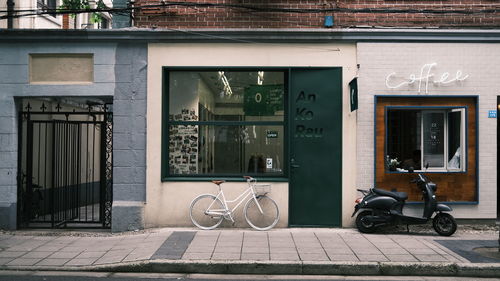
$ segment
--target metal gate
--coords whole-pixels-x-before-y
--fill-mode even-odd
[[[109,105],[93,105],[84,110],[75,106],[70,106],[65,111],[60,104],[51,104],[47,105],[43,102],[39,111],[34,111],[29,102],[20,113],[19,132],[18,212],[19,227],[42,228],[77,227],[88,227],[109,228],[111,224],[112,182],[112,113]]]

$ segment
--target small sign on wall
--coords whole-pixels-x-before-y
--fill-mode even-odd
[[[489,110],[488,114],[488,118],[497,118],[497,111],[495,110]]]

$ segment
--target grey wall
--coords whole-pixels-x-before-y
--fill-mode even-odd
[[[113,192],[112,231],[122,231],[139,229],[144,227],[143,211],[146,198],[146,118],[147,44],[137,44],[119,43],[117,47],[115,56],[116,60],[115,66],[116,84],[114,99],[113,155],[114,159]]]
[[[113,204],[113,211],[117,210],[112,219],[112,229],[118,231],[143,227],[142,209],[136,206],[142,206],[145,199],[145,149],[146,127],[145,115],[146,109],[146,78],[147,44],[90,43],[86,42],[54,43],[39,42],[33,43],[0,43],[0,229],[16,229],[17,182],[18,124],[15,98],[26,97],[77,96],[98,97],[115,96],[113,109],[115,113],[114,134],[114,199],[117,204]],[[29,85],[29,53],[94,53],[94,83],[86,85]],[[136,207],[122,207],[131,205]]]

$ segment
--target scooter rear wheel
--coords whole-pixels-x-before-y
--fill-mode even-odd
[[[450,236],[456,232],[457,226],[455,219],[450,214],[446,213],[438,213],[433,219],[433,227],[436,232],[440,235],[445,236]]]
[[[376,231],[376,227],[374,223],[372,222],[370,222],[364,217],[372,215],[372,212],[370,211],[364,211],[360,213],[359,213],[357,217],[356,218],[356,225],[359,231],[363,233],[372,233]]]

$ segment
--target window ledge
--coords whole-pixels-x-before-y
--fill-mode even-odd
[[[228,182],[244,182],[247,180],[242,177],[222,177],[224,176],[219,177],[213,176],[215,177],[162,177],[162,182],[208,182],[214,180],[224,180]],[[289,180],[288,178],[280,177],[256,177],[259,183],[260,182],[288,182]]]
[[[452,173],[465,173],[468,171],[460,170],[446,170],[434,169],[432,170],[415,170],[412,172],[411,173]],[[385,173],[396,174],[406,174],[410,173],[408,170],[398,169],[400,170],[394,171],[386,170]]]

